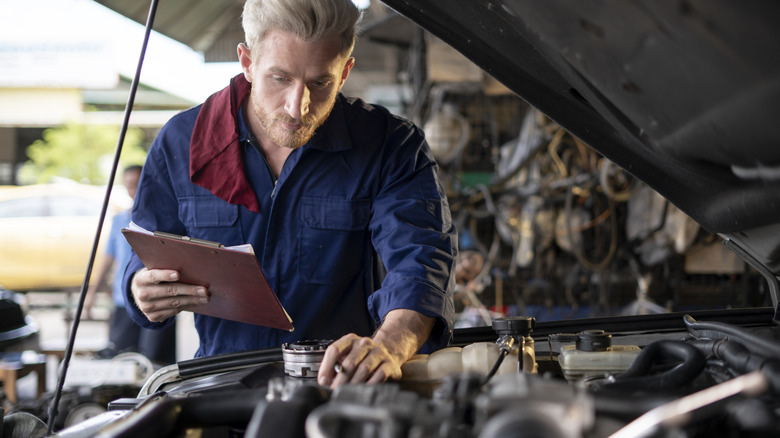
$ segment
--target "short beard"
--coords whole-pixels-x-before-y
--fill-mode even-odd
[[[293,149],[297,149],[303,146],[312,138],[316,131],[327,119],[335,104],[335,95],[325,113],[319,120],[315,114],[307,114],[298,121],[285,115],[273,116],[265,112],[262,108],[260,99],[252,99],[254,112],[257,116],[262,128],[275,144],[282,148]],[[280,124],[285,122],[300,123],[302,127],[292,133],[288,131],[286,136],[279,136],[273,129],[275,123]]]

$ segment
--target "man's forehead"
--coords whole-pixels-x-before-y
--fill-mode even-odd
[[[266,36],[261,42],[260,47],[252,52],[253,57],[252,62],[265,73],[292,75],[305,70],[307,77],[323,78],[334,77],[343,66],[347,59],[340,51],[340,41],[338,37],[308,42],[298,36],[287,32],[275,31]]]

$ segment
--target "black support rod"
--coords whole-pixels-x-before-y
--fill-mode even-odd
[[[151,0],[143,41],[135,74],[131,86],[129,97],[125,108],[123,120],[118,139],[112,167],[106,189],[102,208],[98,223],[89,261],[82,286],[62,364],[55,393],[49,408],[47,436],[51,436],[53,432],[55,421],[58,415],[58,406],[62,393],[75,342],[77,332],[88,288],[92,270],[95,261],[102,228],[105,220],[112,188],[115,178],[131,114],[149,39],[158,3],[158,0]]]

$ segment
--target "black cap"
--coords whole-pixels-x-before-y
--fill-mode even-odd
[[[504,335],[527,336],[532,332],[535,326],[535,318],[522,316],[517,316],[515,317],[506,317],[494,319],[492,323],[492,327],[495,332],[500,335]]]
[[[612,335],[602,330],[585,330],[577,334],[576,341],[576,349],[583,351],[605,351],[612,345],[611,342]]]

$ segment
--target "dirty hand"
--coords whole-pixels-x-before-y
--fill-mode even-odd
[[[177,282],[180,274],[174,270],[155,269],[149,270],[145,268],[136,272],[131,283],[131,292],[137,306],[151,322],[161,322],[177,314],[181,311],[199,304],[209,303],[209,297],[205,287]]]
[[[399,379],[401,375],[401,366],[406,358],[399,358],[392,355],[385,346],[368,337],[360,337],[355,334],[348,334],[331,344],[326,351],[322,361],[318,375],[318,382],[322,385],[334,387],[348,383],[380,383],[390,379]]]
[[[419,349],[430,334],[436,319],[408,309],[395,309],[386,314],[382,324],[372,338],[349,334],[344,336],[329,346],[324,355],[318,374],[318,383],[333,388],[346,383],[380,383],[390,379],[400,379],[402,375],[401,366]]]

